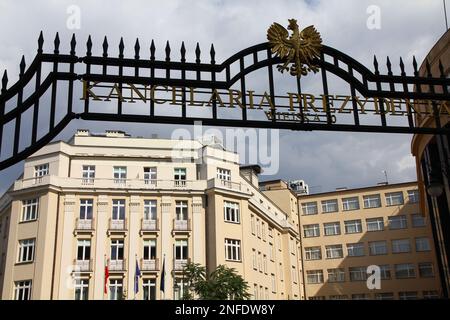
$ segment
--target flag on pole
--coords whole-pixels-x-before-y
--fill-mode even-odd
[[[136,295],[139,291],[139,278],[141,274],[141,273],[138,263],[137,259],[136,260],[135,278],[135,284],[134,289]]]
[[[165,292],[165,256],[164,254],[162,269],[160,283],[160,291]]]
[[[108,261],[105,256],[105,264],[104,281],[104,294],[107,294],[107,284],[109,276]]]

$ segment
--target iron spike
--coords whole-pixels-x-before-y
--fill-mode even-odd
[[[93,55],[92,54],[92,42],[91,37],[89,34],[88,39],[86,44],[87,50],[86,55],[89,56]]]
[[[43,52],[43,44],[44,42],[43,33],[41,30],[40,33],[38,40],[38,52],[39,54]]]
[[[137,37],[136,42],[134,47],[135,53],[135,59],[139,59],[140,46],[138,38]]]
[[[70,53],[71,55],[75,55],[76,41],[75,34],[73,34],[72,37],[70,44],[71,49]]]
[[[417,62],[415,56],[413,56],[413,63],[414,73],[416,76],[418,72],[417,67],[418,67]]]
[[[24,74],[26,66],[24,55],[23,54],[19,67],[20,67],[20,71],[19,75],[20,77]]]
[[[379,67],[377,59],[375,55],[374,56],[373,64],[375,69],[375,74],[379,74],[379,70],[378,67]]]
[[[108,45],[109,47],[108,43],[107,38],[105,35],[104,40],[102,45],[103,49],[103,57],[105,57],[105,59],[108,55]]]
[[[7,70],[5,70],[2,78],[2,92],[6,91],[8,81]]]
[[[195,51],[196,59],[196,63],[200,63],[201,62],[200,58],[201,52],[200,47],[198,41],[196,47]]]
[[[154,42],[153,38],[151,43],[150,50],[150,54],[151,54],[150,58],[153,62],[155,59],[155,51],[156,49],[154,43]]]
[[[181,62],[185,63],[184,62],[186,61],[185,57],[186,51],[184,43],[184,42],[183,40],[180,51],[181,55]]]
[[[211,64],[215,64],[215,51],[214,46],[212,43],[211,45],[210,53],[211,57]]]
[[[121,37],[119,45],[119,57],[121,60],[124,56],[124,46],[123,37]]]
[[[168,61],[170,61],[170,54],[171,50],[170,48],[169,41],[167,41],[166,44],[165,50],[166,56],[165,60]]]
[[[59,34],[57,31],[54,41],[54,52],[55,54],[59,54],[59,49],[60,43]]]
[[[388,70],[388,74],[391,75],[392,75],[392,71],[391,67],[392,67],[389,57],[390,56],[387,56],[387,60],[386,65]]]
[[[403,61],[401,57],[400,58],[400,65],[399,63],[401,71],[401,75],[405,76],[403,75],[405,75],[405,71],[404,66],[405,68]]]
[[[440,75],[441,77],[445,77],[443,64],[442,63],[441,59],[439,59],[439,65]]]

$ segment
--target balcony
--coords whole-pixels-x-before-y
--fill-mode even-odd
[[[148,260],[141,259],[141,272],[155,272],[159,270],[159,259],[157,258]]]
[[[173,232],[175,233],[179,233],[190,232],[191,230],[191,220],[189,219],[185,220],[181,220],[173,219]]]
[[[233,182],[228,180],[216,179],[211,179],[207,181],[207,187],[208,189],[212,188],[216,188],[229,190],[236,191],[243,191],[243,189],[241,183]]]
[[[122,272],[126,271],[126,259],[122,259],[124,260],[109,260],[108,263],[108,268],[109,272]]]
[[[93,218],[91,219],[82,219],[78,218],[76,219],[75,228],[75,234],[86,233],[90,233],[91,235],[94,231],[95,222]]]
[[[141,219],[141,234],[147,233],[146,234],[150,233],[154,233],[159,231],[159,219],[151,220],[149,220]]]
[[[92,260],[81,260],[75,259],[73,263],[74,267],[74,273],[92,272]]]
[[[174,259],[173,264],[174,262],[173,267],[174,265],[173,270],[176,272],[180,272],[184,270],[185,266],[189,263],[190,263],[190,258],[186,258],[188,259]]]
[[[127,231],[127,220],[125,219],[121,220],[117,220],[109,218],[109,225],[108,232],[109,234],[114,233],[126,233]]]

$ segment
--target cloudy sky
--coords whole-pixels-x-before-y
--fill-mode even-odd
[[[205,52],[209,51],[210,44],[214,43],[218,63],[246,47],[266,41],[266,29],[275,21],[286,26],[288,18],[297,18],[301,27],[314,24],[321,33],[324,43],[348,54],[370,67],[374,53],[383,62],[388,54],[394,63],[402,56],[406,64],[410,65],[414,54],[420,63],[445,30],[442,0],[398,0],[394,1],[336,0],[227,1],[223,0],[196,1],[182,0],[148,1],[141,0],[117,1],[59,1],[54,0],[26,1],[0,0],[0,72],[7,68],[11,85],[17,78],[19,61],[23,54],[28,62],[34,58],[38,34],[41,29],[46,39],[45,50],[49,52],[55,32],[60,34],[62,50],[66,49],[73,32],[82,44],[90,33],[94,43],[94,52],[100,53],[103,36],[108,35],[111,50],[115,50],[121,36],[125,39],[125,54],[132,57],[135,38],[139,37],[142,48],[148,48],[153,38],[162,60],[164,43],[169,39],[173,49],[185,42],[190,59],[197,41]],[[262,178],[305,179],[315,192],[328,191],[341,186],[354,187],[373,185],[384,180],[383,170],[387,171],[390,183],[415,180],[414,158],[410,154],[411,135],[318,132],[301,132],[279,131],[279,169],[276,173]],[[159,125],[104,123],[73,121],[56,139],[67,139],[79,128],[87,128],[99,133],[107,129],[122,129],[135,136],[150,136],[157,133],[160,137],[171,137],[175,126]],[[0,194],[4,191],[22,171],[22,163],[0,172]],[[374,8],[380,11],[380,28],[372,29],[366,27]],[[73,16],[74,8],[80,12],[79,28],[70,29]],[[394,72],[399,72],[395,65]]]

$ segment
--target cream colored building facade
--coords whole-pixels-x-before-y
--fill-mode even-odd
[[[262,190],[267,196],[280,205],[285,205],[284,210],[293,210],[293,204],[297,204],[300,219],[302,259],[305,282],[305,299],[406,299],[439,298],[442,294],[434,243],[429,218],[420,211],[417,182],[382,185],[358,189],[344,190],[304,196],[296,196],[283,181],[277,180],[261,183]],[[367,273],[369,265],[380,267],[380,288],[368,289],[367,280],[373,271]]]
[[[222,264],[235,268],[248,283],[250,292],[255,299],[300,299],[304,297],[300,260],[298,215],[294,212],[285,212],[258,190],[258,166],[240,167],[237,154],[225,150],[220,144],[204,141],[133,138],[120,131],[108,131],[104,134],[93,134],[85,130],[79,130],[69,142],[52,142],[25,160],[23,174],[0,200],[0,299],[179,299],[183,293],[182,268],[189,261],[205,265],[209,271]],[[138,291],[135,294],[136,264],[139,268]],[[105,269],[107,265],[109,276],[105,283]],[[165,272],[161,281],[163,265]]]

